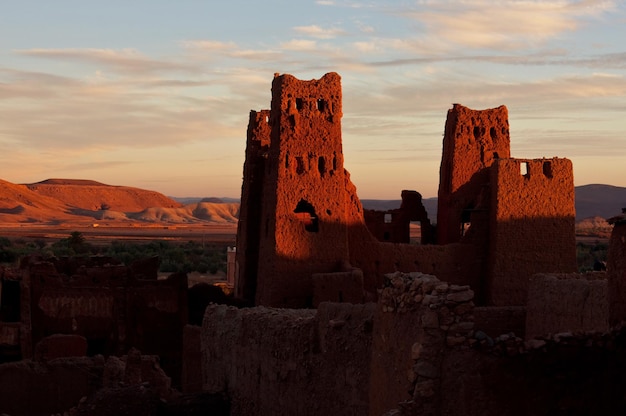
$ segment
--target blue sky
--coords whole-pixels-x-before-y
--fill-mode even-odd
[[[415,189],[427,197],[436,196],[444,125],[447,111],[454,102],[478,109],[508,105],[514,158],[568,157],[574,161],[575,185],[598,183],[626,186],[626,7],[623,1],[483,1],[354,1],[332,0],[302,1],[247,1],[151,0],[115,1],[4,1],[0,25],[0,179],[25,184],[51,178],[78,178],[155,190],[171,196],[240,196],[248,111],[269,108],[273,73],[289,73],[301,79],[319,78],[328,71],[340,73],[343,86],[343,137],[345,164],[361,198],[398,199],[402,189]]]

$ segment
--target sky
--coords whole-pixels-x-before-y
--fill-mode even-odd
[[[106,0],[3,1],[0,16],[0,179],[16,183],[32,183],[51,178],[92,179],[103,183],[151,189],[172,197],[240,197],[249,110],[269,109],[273,73],[288,73],[304,80],[320,78],[329,71],[342,75],[344,164],[361,198],[398,199],[402,189],[418,190],[425,198],[437,195],[445,116],[454,102],[475,109],[508,106],[513,158],[567,157],[573,161],[575,186],[596,183],[626,186],[626,1],[577,0],[515,1],[465,0],[461,1],[245,0]]]

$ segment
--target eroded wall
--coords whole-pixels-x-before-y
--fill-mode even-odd
[[[606,275],[603,271],[583,274],[540,274],[532,276],[529,287],[527,304],[526,335],[527,339],[567,332],[589,332],[596,331],[603,332],[609,330],[608,317],[609,313],[608,292]]]
[[[368,413],[369,364],[370,359],[373,322],[376,305],[371,303],[358,305],[322,303],[317,310],[305,309],[277,309],[261,307],[242,309],[213,304],[207,308],[203,323],[201,339],[202,351],[203,389],[208,392],[226,392],[231,399],[231,415],[274,415],[279,414],[302,415],[340,414],[360,416]]]

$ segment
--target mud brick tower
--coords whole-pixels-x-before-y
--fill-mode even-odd
[[[344,170],[341,134],[342,102],[340,76],[330,72],[318,80],[302,81],[290,75],[275,75],[272,86],[272,101],[268,118],[265,113],[252,113],[248,136],[248,146],[242,193],[242,206],[250,207],[248,212],[242,212],[243,219],[238,237],[238,255],[241,268],[237,292],[259,305],[286,307],[300,307],[311,303],[312,284],[311,277],[313,273],[324,273],[336,271],[341,263],[349,258],[347,228],[350,221],[345,193],[347,176]],[[269,146],[265,148],[268,130],[269,126]],[[258,227],[258,232],[250,232],[251,227]],[[256,175],[252,181],[245,181],[251,175]]]
[[[470,217],[473,212],[486,208],[484,205],[487,201],[486,188],[490,180],[488,169],[496,159],[510,157],[510,139],[507,107],[503,106],[487,110],[473,110],[455,103],[453,108],[449,110],[445,127],[438,197],[437,230],[437,244],[446,244],[458,242],[464,233],[464,224],[470,223]]]

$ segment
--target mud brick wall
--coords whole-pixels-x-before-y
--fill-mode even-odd
[[[202,329],[202,346],[203,390],[209,392],[227,392],[231,400],[231,415],[272,415],[276,414],[303,415],[363,415],[368,413],[369,372],[368,365],[371,353],[371,340],[376,304],[357,305],[322,303],[317,310],[274,309],[262,307],[238,309],[221,305],[212,305],[207,308]]]
[[[487,281],[487,300],[489,305],[498,306],[524,305],[526,303],[530,276],[537,273],[568,273],[577,271],[574,227],[575,221],[573,172],[571,160],[553,158],[532,160],[514,159],[496,159],[491,168],[492,187],[491,196],[490,253]]]
[[[386,280],[384,288],[380,290],[379,305],[381,312],[376,316],[371,366],[370,397],[370,415],[381,415],[402,403],[408,414],[439,414],[442,394],[440,388],[442,376],[441,369],[446,349],[468,344],[468,338],[474,328],[472,310],[474,293],[468,286],[452,285],[441,281],[434,276],[420,273],[406,273],[396,272],[385,276]]]
[[[605,331],[609,330],[608,321],[608,292],[606,276],[604,272],[597,272],[584,274],[539,274],[532,276],[529,287],[526,326],[526,339],[566,332],[574,332]]]
[[[415,245],[384,243],[379,242],[374,239],[363,229],[354,229],[350,234],[350,261],[352,266],[360,268],[363,272],[365,290],[376,298],[376,291],[384,284],[384,275],[395,271],[412,272],[419,272],[436,275],[442,280],[456,285],[471,285],[479,297],[482,263],[485,254],[475,246],[467,244],[431,245]]]

